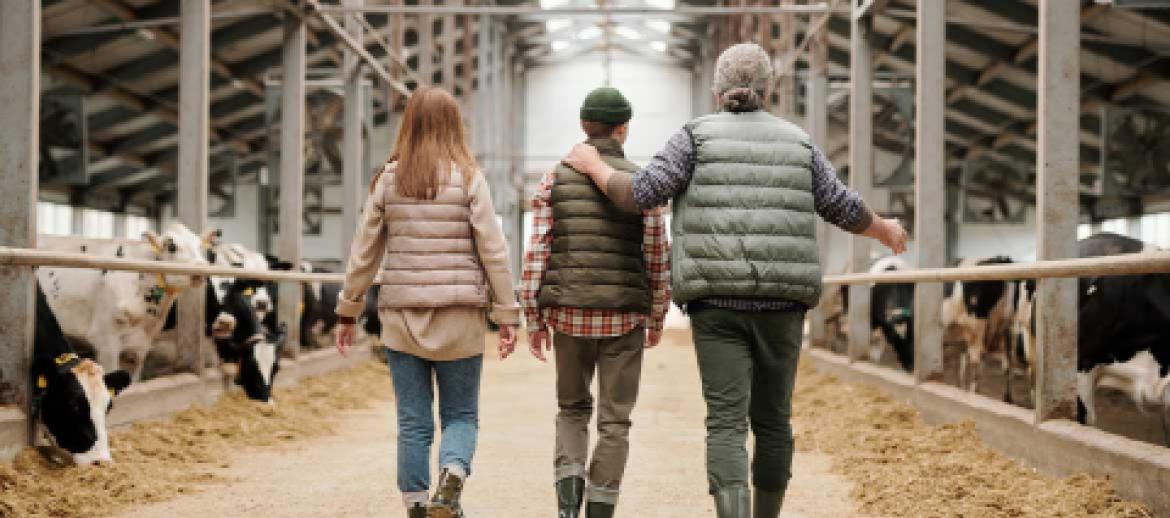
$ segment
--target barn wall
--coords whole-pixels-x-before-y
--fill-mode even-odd
[[[524,170],[537,175],[547,171],[576,143],[585,139],[579,127],[579,105],[590,90],[603,85],[604,73],[601,55],[594,52],[566,63],[534,68],[527,72],[526,163]],[[632,104],[634,113],[626,146],[627,157],[639,164],[646,163],[681,126],[692,117],[692,77],[690,71],[679,67],[636,60],[618,55],[612,59],[612,86],[622,91]]]

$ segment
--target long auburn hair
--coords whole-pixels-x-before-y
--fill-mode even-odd
[[[462,173],[465,188],[478,171],[478,167],[466,141],[466,136],[458,103],[449,93],[440,88],[431,86],[421,86],[412,93],[407,102],[398,132],[395,148],[387,163],[397,162],[395,174],[395,189],[402,196],[417,199],[431,200],[436,198],[439,187],[450,180],[452,163]],[[370,186],[371,192],[381,176],[383,169],[373,179]]]

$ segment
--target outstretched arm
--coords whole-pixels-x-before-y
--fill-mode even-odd
[[[898,255],[906,250],[907,234],[896,219],[884,219],[875,214],[858,194],[847,187],[837,177],[835,169],[820,149],[813,145],[813,185],[814,203],[816,211],[824,220],[848,232],[861,235],[878,240]]]

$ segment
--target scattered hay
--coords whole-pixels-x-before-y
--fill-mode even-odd
[[[180,494],[197,491],[200,485],[224,480],[216,470],[228,467],[236,454],[252,446],[263,446],[334,433],[334,418],[342,411],[369,407],[372,400],[392,397],[390,382],[385,364],[371,361],[351,369],[302,380],[296,387],[276,390],[276,407],[252,401],[237,391],[225,396],[215,406],[190,408],[165,420],[140,422],[112,433],[111,448],[116,465],[100,468],[53,468],[35,450],[25,449],[12,465],[0,464],[0,517],[83,517],[106,516],[129,506],[168,499]]]
[[[922,423],[916,411],[871,388],[841,383],[831,376],[819,373],[806,363],[801,366],[793,405],[798,449],[825,452],[834,458],[834,470],[844,473],[854,484],[853,496],[863,514],[874,516],[955,517],[1152,517],[1145,505],[1121,500],[1108,481],[1081,474],[1062,479],[1044,476],[984,446],[971,421],[934,427]]]

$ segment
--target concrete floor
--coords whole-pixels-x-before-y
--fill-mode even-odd
[[[230,481],[177,499],[138,508],[121,515],[128,518],[175,518],[189,516],[321,517],[404,516],[393,479],[394,451],[393,404],[388,400],[369,410],[348,414],[340,427],[342,434],[236,456],[223,473]],[[506,362],[489,359],[483,384],[481,434],[474,474],[468,485],[464,503],[471,518],[534,518],[555,516],[552,476],[553,417],[555,412],[553,365],[536,362],[526,350],[520,350]],[[701,398],[693,351],[684,337],[677,337],[647,354],[639,405],[634,415],[633,448],[618,516],[648,518],[713,516],[713,507],[706,491],[703,446],[705,409]],[[829,470],[831,460],[822,454],[799,453],[784,517],[855,517],[849,482]]]

